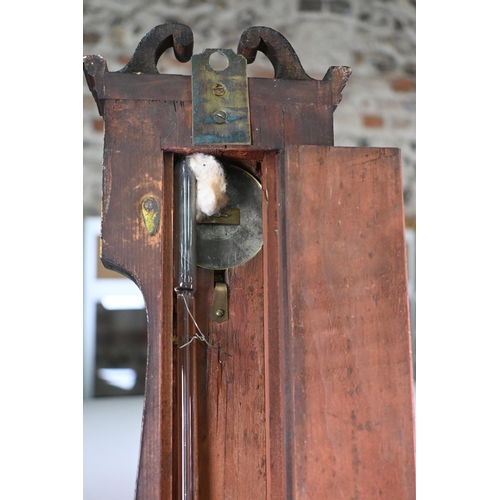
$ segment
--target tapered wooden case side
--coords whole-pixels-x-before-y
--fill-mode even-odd
[[[107,102],[104,113],[105,127],[103,179],[101,258],[105,266],[128,276],[137,284],[144,296],[148,321],[148,350],[139,474],[137,486],[137,498],[161,498],[163,492],[172,490],[172,463],[173,349],[172,344],[174,307],[173,303],[172,248],[173,218],[173,155],[164,154],[157,144],[162,121],[149,102],[128,100]],[[158,210],[157,230],[152,234],[148,231],[143,214],[143,201],[152,198],[157,202]]]

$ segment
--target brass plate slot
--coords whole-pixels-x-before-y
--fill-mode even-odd
[[[198,224],[210,224],[233,225],[240,225],[240,208],[227,208],[229,209],[224,209],[219,213],[209,217],[205,217],[205,218],[198,222]]]

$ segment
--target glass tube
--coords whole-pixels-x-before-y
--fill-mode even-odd
[[[176,299],[177,327],[177,387],[180,429],[178,429],[179,456],[178,477],[178,500],[192,500],[194,495],[193,486],[193,405],[194,399],[191,352],[192,344],[186,345],[191,339],[194,334],[194,325],[188,312],[193,310],[196,282],[196,180],[187,163],[187,159],[183,159],[175,165],[174,175],[175,179],[174,252],[174,271]]]
[[[176,163],[175,170],[175,225],[174,230],[175,252],[176,256],[175,269],[176,290],[183,289],[195,291],[196,287],[196,180],[194,175],[189,167],[186,158]]]

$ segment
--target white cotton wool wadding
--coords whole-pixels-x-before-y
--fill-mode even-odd
[[[225,207],[229,200],[226,194],[226,180],[224,171],[220,162],[213,156],[200,153],[196,153],[187,157],[188,163],[197,180],[196,218],[198,222],[205,216],[211,216],[218,213],[221,209]]]

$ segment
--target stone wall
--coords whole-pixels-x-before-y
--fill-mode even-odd
[[[416,163],[415,140],[415,1],[408,0],[138,0],[84,0],[84,54],[99,54],[105,57],[110,71],[116,71],[127,63],[141,38],[153,27],[168,21],[176,21],[190,26],[194,34],[194,54],[206,48],[236,48],[241,34],[248,27],[261,25],[270,27],[282,33],[294,47],[306,72],[312,77],[321,79],[330,65],[351,66],[353,73],[343,93],[343,100],[335,113],[335,146],[352,146],[398,147],[402,151],[406,216],[409,224],[413,224],[415,217],[415,179]],[[102,121],[83,77],[84,111],[84,215],[100,214],[102,149]],[[170,49],[159,61],[158,68],[161,73],[190,74],[190,64],[177,63]],[[273,77],[271,64],[260,52],[255,62],[249,66],[249,76]]]

